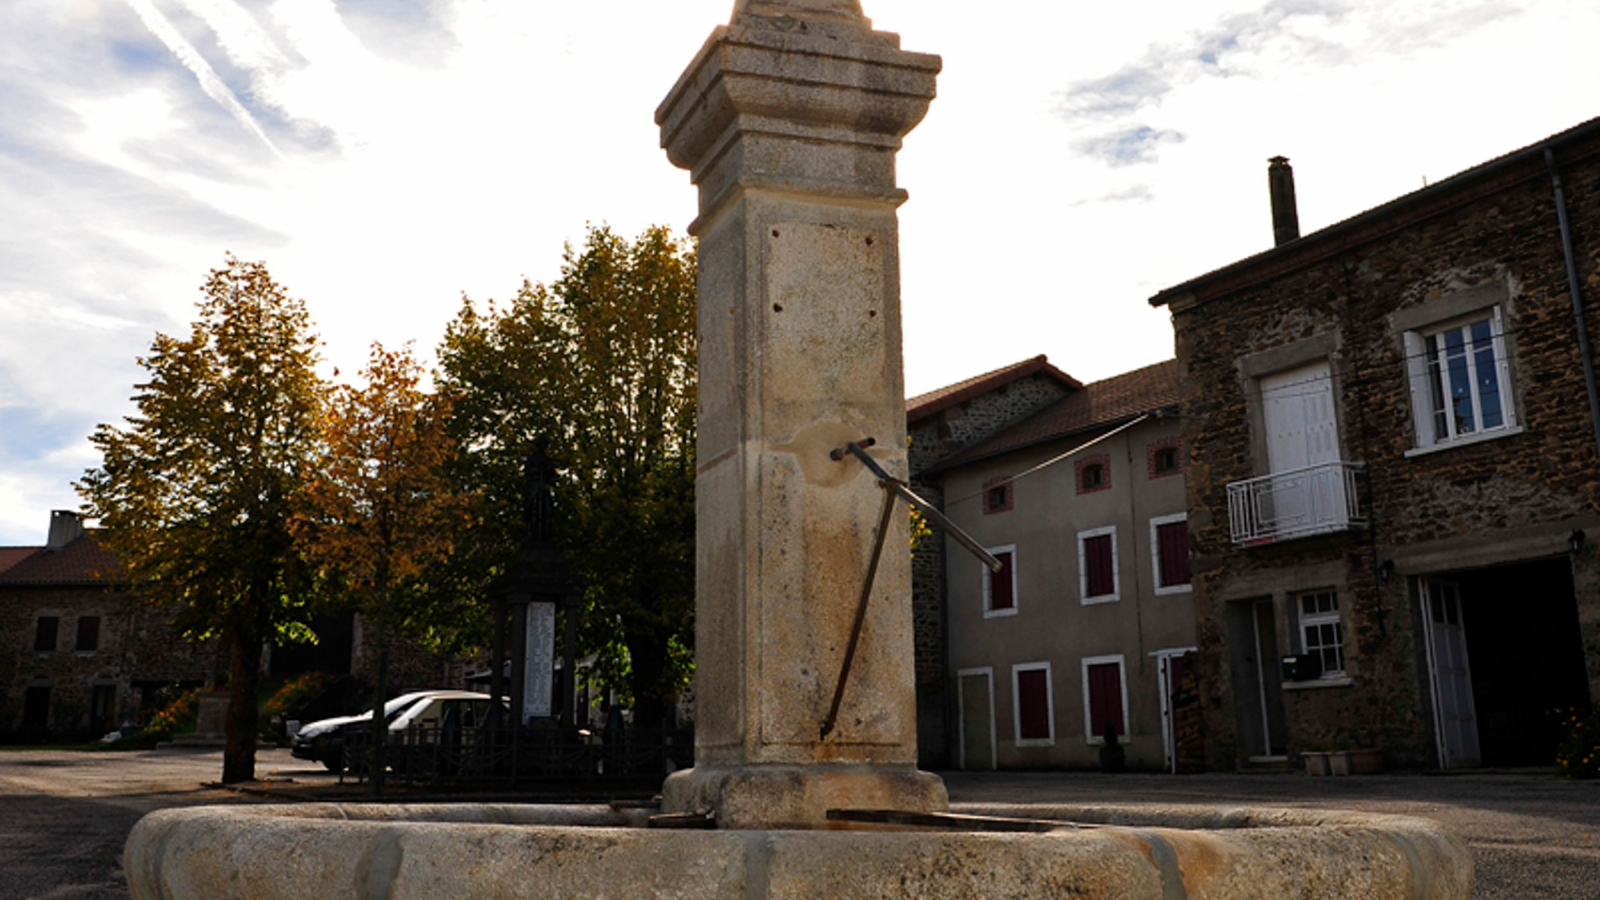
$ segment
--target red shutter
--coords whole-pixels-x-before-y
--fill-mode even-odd
[[[1087,675],[1089,688],[1091,729],[1093,737],[1103,737],[1107,721],[1115,724],[1118,735],[1126,735],[1122,714],[1120,665],[1115,663],[1089,665]]]
[[[1113,572],[1112,538],[1109,534],[1087,538],[1084,542],[1084,561],[1086,569],[1086,596],[1091,597],[1113,594],[1115,590]]]
[[[1017,685],[1020,731],[1018,740],[1050,739],[1047,670],[1034,669],[1017,672]]]
[[[1012,564],[1012,553],[1002,552],[993,554],[1001,564],[1001,568],[998,572],[990,571],[990,610],[1010,609],[1014,607]]]
[[[1190,577],[1188,564],[1189,548],[1186,521],[1180,521],[1157,526],[1158,549],[1160,562],[1161,587],[1190,584]]]

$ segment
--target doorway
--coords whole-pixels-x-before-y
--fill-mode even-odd
[[[1424,652],[1433,704],[1436,745],[1443,768],[1542,766],[1552,765],[1564,712],[1589,707],[1589,687],[1570,561],[1564,557],[1419,578],[1418,598],[1424,627]]]
[[[996,739],[993,709],[993,668],[985,667],[958,671],[958,767],[965,770],[994,770],[997,766],[995,750]]]
[[[1228,603],[1228,625],[1232,681],[1241,755],[1251,762],[1280,762],[1286,759],[1286,732],[1283,707],[1282,682],[1278,667],[1279,653],[1274,603],[1270,598]]]
[[[1157,662],[1157,675],[1164,753],[1164,764],[1169,772],[1177,773],[1178,763],[1179,724],[1177,719],[1178,710],[1193,700],[1180,694],[1183,682],[1193,660],[1187,655],[1196,648],[1189,647],[1176,649],[1159,650],[1152,653]]]

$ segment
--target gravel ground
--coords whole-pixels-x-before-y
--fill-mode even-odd
[[[1171,776],[1040,773],[946,773],[953,804],[960,806],[1037,805],[1100,803],[1137,804],[1260,805],[1361,810],[1421,816],[1439,821],[1467,841],[1477,866],[1476,900],[1600,900],[1600,784],[1563,782],[1545,774],[1485,773],[1445,776],[1390,775],[1311,779],[1303,776]],[[318,766],[308,766],[280,750],[260,752],[257,772],[283,792],[276,798],[208,787],[221,773],[221,753],[163,752],[124,754],[41,751],[0,751],[0,900],[82,899],[128,900],[121,869],[121,849],[129,829],[144,813],[161,808],[207,804],[261,802],[292,794],[315,800],[336,793],[335,780]]]

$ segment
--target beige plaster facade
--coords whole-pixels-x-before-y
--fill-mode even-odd
[[[1175,761],[1177,729],[1172,700],[1184,663],[1172,661],[1196,645],[1188,577],[1163,586],[1156,535],[1163,526],[1181,527],[1186,519],[1179,422],[1169,414],[1176,384],[1174,367],[1169,363],[1081,388],[936,467],[929,477],[941,487],[946,515],[993,552],[1009,554],[1013,569],[1009,605],[996,603],[992,579],[970,555],[945,546],[946,674],[950,684],[950,763],[963,768],[1096,767],[1103,741],[1088,712],[1095,703],[1086,681],[1093,666],[1101,679],[1115,673],[1123,745],[1130,768],[1170,771]],[[1112,419],[1085,424],[1065,411],[1114,392],[1135,394]],[[1102,552],[1108,537],[1113,568],[1110,594],[1089,583],[1084,542],[1099,539]],[[1037,689],[1039,675],[1045,673],[1047,716],[1044,736],[1023,724],[1019,693]],[[1158,469],[1154,458],[1164,450],[1177,467]],[[985,495],[1017,476],[1004,499]],[[1091,466],[1103,466],[1099,476],[1085,473]]]

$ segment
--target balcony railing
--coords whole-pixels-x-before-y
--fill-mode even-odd
[[[1255,544],[1363,527],[1368,523],[1361,511],[1356,484],[1356,475],[1363,463],[1338,461],[1280,472],[1227,485],[1232,539],[1237,544]]]

